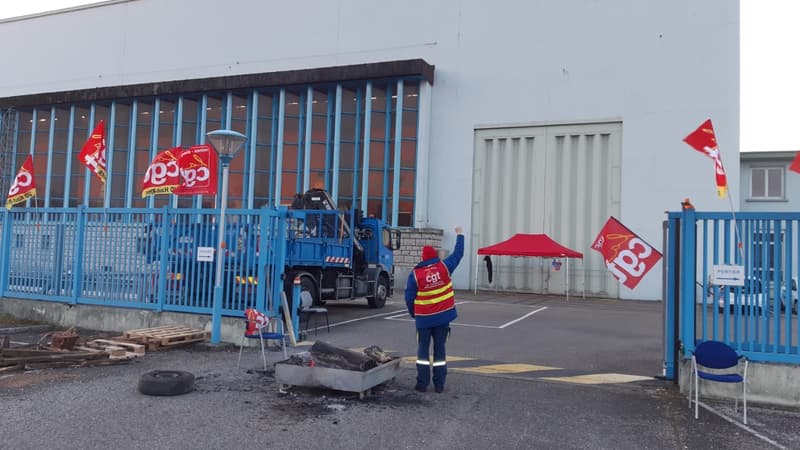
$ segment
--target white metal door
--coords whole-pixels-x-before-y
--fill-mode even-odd
[[[475,132],[475,169],[473,183],[472,252],[473,258],[478,248],[504,240],[516,233],[545,233],[555,240],[584,254],[584,262],[563,260],[560,269],[555,271],[550,259],[532,258],[493,257],[494,281],[492,288],[501,290],[563,294],[568,280],[572,294],[580,294],[585,286],[586,295],[619,297],[618,283],[608,274],[599,255],[588,248],[609,215],[620,215],[621,123],[608,123],[480,129]],[[483,258],[478,262],[478,288],[490,288]],[[566,279],[566,263],[570,263],[569,280]]]

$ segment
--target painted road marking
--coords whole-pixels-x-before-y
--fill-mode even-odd
[[[572,376],[562,377],[542,377],[541,379],[552,381],[566,382],[568,383],[589,385],[606,384],[619,384],[640,381],[654,380],[654,377],[612,373],[607,373],[603,374],[592,374]]]
[[[547,366],[534,365],[528,364],[510,363],[508,364],[496,364],[462,368],[452,368],[453,371],[473,373],[486,374],[513,374],[518,373],[542,371],[561,370],[560,368]]]
[[[759,433],[752,428],[719,412],[702,402],[698,402],[699,406],[714,414],[728,422],[748,432],[767,443],[768,443],[779,449],[786,449],[787,447]]]
[[[463,357],[455,356],[447,356],[446,358],[447,362],[470,361],[474,360],[474,358]],[[409,356],[404,358],[403,356],[402,361],[406,363],[415,364],[417,359],[415,356]],[[431,356],[431,361],[433,360]]]
[[[402,312],[407,310],[399,310],[391,312],[376,314],[359,318],[357,318],[340,322],[331,323],[329,326],[325,325],[312,329],[306,330],[305,329],[306,333],[318,330],[321,330],[347,324],[370,319],[375,318],[391,315],[395,315]]]
[[[538,309],[533,311],[526,314],[521,317],[506,323],[498,327],[498,328],[502,329],[521,321],[530,316],[539,312],[547,309],[547,307],[542,307]]]
[[[449,326],[456,326],[480,328],[495,329],[504,329],[529,317],[548,308],[546,307],[542,307],[499,326],[494,326],[478,324],[474,324],[455,322],[450,322]],[[408,312],[385,317],[386,320],[390,320],[411,322],[415,319],[407,318],[403,318],[409,316]],[[467,303],[466,301],[461,303]]]

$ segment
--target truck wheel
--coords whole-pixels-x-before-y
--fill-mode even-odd
[[[325,302],[319,297],[316,287],[313,280],[308,276],[303,276],[301,279],[301,292],[305,291],[309,293],[313,300],[313,306],[319,306],[324,305]]]
[[[387,276],[381,274],[376,284],[375,295],[367,298],[369,307],[372,308],[381,308],[385,305],[388,295],[389,289]]]
[[[157,370],[143,374],[140,379],[138,386],[140,392],[147,395],[158,396],[169,396],[185,394],[193,390],[195,378],[193,374],[185,371],[167,370]]]

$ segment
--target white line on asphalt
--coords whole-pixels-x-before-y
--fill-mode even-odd
[[[732,424],[737,426],[742,429],[750,433],[756,437],[780,449],[784,449],[788,448],[771,439],[759,433],[753,429],[736,420],[730,418],[714,409],[702,402],[698,402],[699,406],[700,406],[712,413]]]
[[[390,315],[399,315],[396,317],[400,317],[408,314],[406,310],[397,310],[390,312],[386,313],[382,313],[368,316],[330,324],[330,327],[332,327],[352,323],[359,321]],[[306,333],[319,330],[326,329],[329,327],[326,325],[312,329],[304,330]],[[467,303],[471,303],[471,301],[464,301],[460,302],[455,302],[456,305]],[[403,320],[401,319],[395,319],[398,320]]]
[[[500,327],[494,326],[482,325],[474,324],[470,324],[454,322],[450,322],[448,326],[459,326],[480,328],[497,329]],[[392,320],[399,321],[414,322],[414,319],[408,318],[410,319],[406,319],[400,318],[404,316],[408,316],[407,312],[406,314],[397,315],[397,316],[386,317],[385,320]]]
[[[546,309],[548,308],[546,307],[542,307],[538,309],[528,313],[516,319],[506,323],[498,327],[498,328],[502,329],[514,324],[530,316]]]
[[[341,322],[331,323],[330,326],[331,327],[347,324],[355,322],[375,318],[399,313],[405,310],[397,310],[399,311],[394,311],[386,313],[377,314],[359,318],[349,320]],[[326,329],[329,327],[326,325],[322,326],[312,329],[304,330],[306,333],[318,330]]]

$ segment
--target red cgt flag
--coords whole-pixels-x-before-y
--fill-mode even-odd
[[[596,238],[591,248],[601,253],[607,267],[617,279],[630,289],[634,289],[645,275],[662,257],[661,253],[656,250],[631,231],[612,216],[608,220]]]
[[[798,152],[789,167],[789,170],[800,173],[800,152]]]
[[[727,194],[727,183],[726,174],[723,166],[712,123],[709,118],[683,140],[696,150],[706,155],[714,161],[715,167],[716,183],[719,198],[725,198]]]
[[[79,160],[101,180],[102,184],[106,182],[107,173],[106,168],[106,155],[105,132],[105,125],[103,120],[100,120],[93,131],[91,135],[84,145],[79,155]]]
[[[180,171],[182,182],[172,193],[176,195],[217,195],[217,176],[218,158],[216,152],[208,145],[197,145],[184,150],[178,157],[178,166]]]
[[[26,201],[28,199],[36,196],[36,190],[32,154],[28,156],[20,168],[8,193],[6,207],[10,210],[13,205]]]
[[[178,164],[179,155],[185,150],[180,147],[176,147],[161,152],[155,157],[149,166],[145,174],[142,186],[142,199],[149,195],[170,194],[180,185],[180,172]]]

